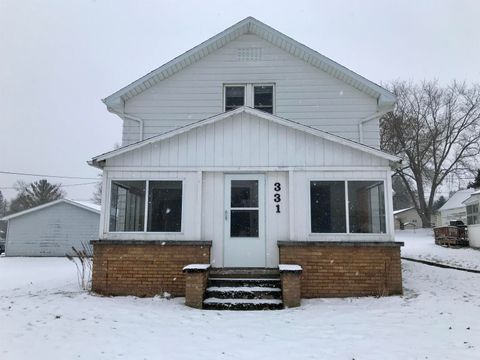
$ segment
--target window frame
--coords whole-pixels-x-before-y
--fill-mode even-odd
[[[106,200],[108,205],[108,212],[105,213],[105,216],[109,218],[105,222],[106,228],[106,232],[112,234],[169,234],[180,235],[184,234],[185,205],[185,178],[154,178],[150,179],[128,178],[113,178],[109,179],[108,186],[108,191]],[[144,223],[142,231],[110,231],[110,225],[109,216],[111,209],[111,199],[112,183],[116,181],[142,181],[146,182],[145,193]],[[181,221],[180,232],[174,232],[170,231],[166,232],[158,231],[147,231],[148,221],[148,208],[149,186],[149,181],[177,181],[182,183],[182,198]]]
[[[229,83],[223,83],[223,112],[226,112],[226,87],[244,87],[244,106],[247,107],[254,108],[254,88],[257,86],[272,86],[272,115],[276,115],[276,84],[273,82],[264,82],[266,83],[260,82],[233,82]],[[261,112],[263,110],[257,109]],[[267,114],[271,113],[265,112]]]
[[[362,237],[376,235],[388,235],[391,230],[387,215],[388,205],[386,193],[387,193],[387,181],[384,179],[375,178],[371,179],[351,179],[319,178],[307,179],[307,185],[308,189],[307,193],[308,215],[307,213],[308,236],[323,236],[327,237],[334,236],[358,236]],[[360,233],[350,232],[350,216],[349,207],[348,186],[348,182],[357,182],[361,181],[382,182],[384,189],[384,197],[385,219],[385,233]],[[311,199],[311,182],[344,182],[345,198],[345,210],[346,232],[342,233],[328,233],[312,232]]]
[[[480,223],[480,203],[478,202],[474,202],[466,206],[466,220],[467,226],[470,225],[479,225]],[[469,207],[474,208],[476,207],[476,211],[473,212],[473,211],[469,213]],[[469,223],[469,218],[473,218],[477,220],[475,221],[477,222]]]

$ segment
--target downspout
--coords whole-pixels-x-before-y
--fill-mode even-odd
[[[124,120],[127,119],[138,122],[139,126],[139,141],[142,141],[144,138],[144,124],[143,119],[140,118],[129,114],[125,113],[125,103],[126,102],[122,101],[122,112],[115,111],[113,108],[109,107],[108,109],[111,113],[115,114]]]
[[[363,124],[370,121],[381,117],[387,113],[391,111],[391,109],[386,110],[378,111],[358,121],[359,141],[359,142],[363,144],[364,143]]]

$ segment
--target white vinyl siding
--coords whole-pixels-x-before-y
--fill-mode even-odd
[[[144,119],[144,139],[220,113],[224,111],[224,99],[223,94],[224,84],[249,84],[275,83],[275,114],[279,116],[311,126],[357,141],[359,137],[358,121],[373,114],[377,108],[376,100],[352,87],[254,35],[249,34],[241,36],[215,52],[125,102],[125,112]],[[378,120],[373,120],[363,125],[364,143],[379,148],[379,135]],[[128,119],[124,121],[123,136],[123,146],[139,140],[139,123]],[[253,60],[240,59],[237,52],[239,49],[256,48],[261,49],[261,56]]]
[[[196,128],[168,139],[150,144],[107,160],[107,166],[118,167],[171,167],[178,168],[199,167],[203,168],[218,167],[248,167],[253,169],[259,167],[302,166],[323,166],[340,167],[344,166],[365,167],[388,167],[388,161],[361,151],[297,130],[245,113],[241,113],[229,118]]]

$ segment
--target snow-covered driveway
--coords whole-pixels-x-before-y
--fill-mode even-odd
[[[49,359],[170,359],[325,359],[480,359],[480,275],[444,269],[408,262],[403,263],[405,295],[400,297],[303,300],[301,308],[266,312],[199,311],[185,307],[182,299],[166,300],[158,298],[100,297],[79,291],[73,264],[64,259],[12,258],[0,258],[0,359]]]

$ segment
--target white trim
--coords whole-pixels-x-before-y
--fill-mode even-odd
[[[278,31],[252,17],[248,17],[239,22],[147,74],[102,100],[109,110],[119,107],[121,101],[133,97],[138,94],[196,62],[242,35],[250,33],[254,34],[300,59],[340,80],[362,92],[377,99],[378,108],[392,108],[395,101],[395,96],[387,90],[347,68],[326,57]]]
[[[99,214],[101,213],[101,210],[96,209],[76,202],[77,201],[63,198],[65,199],[60,199],[44,204],[35,207],[22,211],[6,216],[0,219],[0,221],[7,221],[11,219],[31,213],[51,206],[56,205],[60,203],[64,203],[68,204]]]
[[[364,171],[391,171],[390,167],[381,166],[361,167],[356,167],[340,166],[336,167],[332,166],[324,166],[326,167],[318,166],[275,166],[270,167],[260,166],[241,166],[237,167],[233,166],[205,167],[200,166],[156,167],[119,166],[121,167],[113,166],[105,166],[102,170],[109,171],[123,171],[146,172],[196,172],[200,171],[211,172],[249,172],[254,173],[272,171],[330,171],[341,172]]]
[[[388,154],[375,148],[335,135],[329,133],[306,125],[258,110],[247,107],[240,107],[231,111],[221,113],[212,117],[189,124],[159,135],[154,136],[148,139],[131,144],[109,152],[94,157],[89,164],[101,168],[102,166],[99,162],[104,161],[108,159],[153,143],[159,142],[184,133],[196,128],[217,122],[239,114],[246,113],[285,126],[349,147],[393,162],[401,162],[400,158],[396,156]]]

